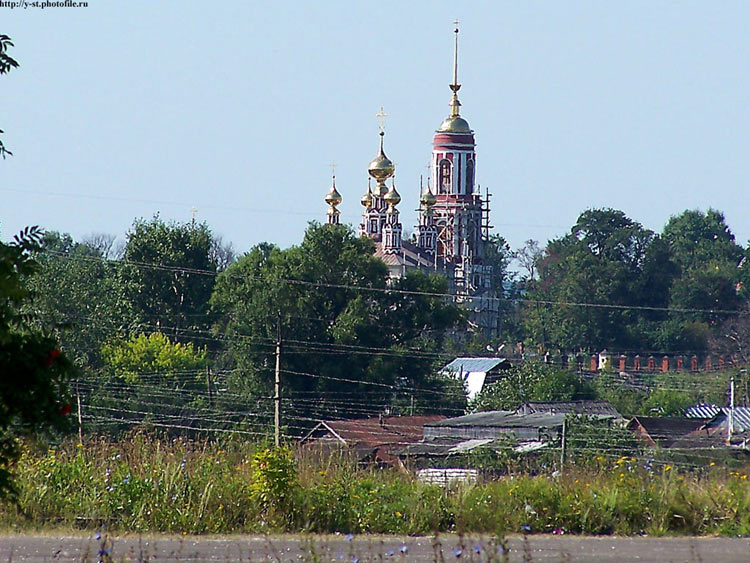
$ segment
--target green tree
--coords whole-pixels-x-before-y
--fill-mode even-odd
[[[28,285],[34,296],[33,307],[41,328],[53,331],[66,355],[79,366],[94,369],[101,367],[100,351],[104,342],[116,336],[125,334],[134,324],[134,313],[127,300],[119,273],[119,262],[107,260],[110,245],[97,245],[75,242],[70,235],[51,231],[45,233],[40,250],[34,255],[38,263],[39,274],[28,279]]]
[[[208,306],[220,260],[217,250],[217,242],[206,223],[165,223],[156,215],[151,221],[136,220],[128,234],[121,274],[127,298],[132,305],[142,327],[166,333],[181,341],[205,342],[205,333],[210,327]]]
[[[648,324],[660,321],[659,315],[652,310],[644,310],[637,307],[665,307],[670,285],[675,273],[668,250],[656,235],[618,210],[608,209],[594,209],[582,213],[568,235],[549,242],[544,257],[537,263],[539,279],[529,285],[527,305],[524,310],[524,323],[533,340],[547,348],[598,350],[648,346]]]
[[[704,327],[702,341],[693,340],[691,348],[680,347],[681,341],[666,349],[683,349],[704,350],[708,345],[709,328],[715,327],[727,318],[726,313],[715,313],[711,311],[734,311],[740,307],[741,301],[738,286],[742,278],[742,271],[738,266],[744,254],[743,248],[735,242],[735,238],[728,226],[722,213],[710,208],[706,213],[698,210],[689,210],[671,218],[664,227],[663,238],[669,245],[675,262],[679,267],[679,275],[670,289],[670,307],[676,310],[669,316],[674,323],[688,328],[689,323],[702,323]]]
[[[564,401],[595,398],[594,390],[574,372],[538,362],[526,362],[508,370],[500,381],[486,387],[469,405],[469,409],[474,412],[493,410],[516,410],[523,404],[530,401]]]
[[[270,397],[272,390],[278,324],[283,338],[282,371],[284,408],[297,417],[357,417],[381,413],[398,392],[425,396],[431,383],[428,376],[434,369],[439,344],[446,331],[461,321],[461,313],[455,306],[447,305],[441,296],[447,290],[443,277],[416,272],[389,284],[386,265],[373,255],[373,241],[357,236],[349,227],[313,224],[308,229],[300,245],[284,250],[268,244],[258,245],[219,276],[212,300],[213,311],[219,314],[215,330],[228,346],[224,366],[233,370],[232,388],[254,397]],[[271,406],[270,400],[265,402],[267,412]]]
[[[7,52],[9,47],[13,46],[11,39],[6,35],[0,34],[0,75],[7,74],[10,70],[19,66],[17,61],[10,56]],[[12,153],[6,149],[1,139],[0,141],[0,155],[5,159],[7,155],[12,155]],[[1,129],[0,134],[4,133]]]
[[[215,419],[219,404],[209,404],[210,391],[206,377],[207,360],[205,349],[196,348],[192,343],[172,342],[165,334],[155,332],[149,335],[135,334],[126,339],[116,338],[105,344],[101,353],[105,365],[97,376],[83,381],[81,385],[86,395],[87,408],[93,412],[93,430],[111,433],[129,429],[134,424],[152,425],[177,431],[206,428],[201,419]],[[212,423],[207,426],[212,429],[218,426]],[[226,422],[231,422],[230,417],[226,417]]]
[[[156,378],[169,379],[176,382],[180,382],[180,376],[194,376],[198,374],[202,378],[206,365],[206,350],[196,349],[192,343],[171,343],[165,334],[156,332],[149,335],[143,334],[133,335],[125,340],[119,340],[103,345],[102,354],[106,367],[117,377],[128,383],[137,383],[145,380],[152,381]]]
[[[23,285],[23,280],[35,274],[37,265],[30,255],[39,249],[42,234],[37,228],[30,228],[18,235],[11,244],[0,243],[0,375],[0,473],[0,497],[15,498],[16,491],[12,481],[11,466],[19,454],[17,437],[24,433],[49,429],[63,430],[66,426],[66,415],[71,411],[67,383],[73,373],[73,367],[67,358],[60,351],[54,338],[33,328],[29,322],[29,315],[22,313],[20,309],[30,298],[30,293]]]

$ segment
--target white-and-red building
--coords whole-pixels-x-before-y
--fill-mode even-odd
[[[397,206],[401,200],[393,179],[395,167],[384,151],[384,132],[381,126],[379,154],[369,163],[368,173],[375,186],[370,185],[361,200],[364,209],[358,234],[372,238],[376,245],[376,255],[385,262],[392,278],[400,277],[413,269],[436,271],[447,277],[451,293],[456,294],[456,299],[471,311],[470,321],[488,335],[498,335],[500,329],[499,298],[502,288],[493,287],[492,266],[486,263],[489,234],[489,193],[482,197],[476,181],[476,145],[473,131],[460,113],[459,90],[461,86],[457,81],[458,31],[456,27],[453,73],[451,110],[434,134],[430,177],[426,187],[421,186],[419,220],[413,241],[405,240]],[[337,206],[342,202],[334,183],[326,196],[329,223],[339,224],[339,213]]]

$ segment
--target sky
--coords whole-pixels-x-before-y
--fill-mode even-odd
[[[617,208],[648,228],[660,232],[669,217],[688,209],[720,209],[741,245],[750,240],[750,199],[746,195],[750,166],[750,43],[748,2],[577,1],[559,2],[325,1],[245,1],[89,0],[87,8],[0,8],[0,32],[16,43],[9,52],[21,66],[0,78],[0,127],[5,145],[14,155],[0,161],[0,237],[6,241],[28,224],[70,233],[77,241],[93,233],[109,233],[123,239],[135,218],[189,221],[193,213],[240,253],[264,240],[286,247],[300,242],[309,220],[324,221],[333,161],[344,223],[359,224],[368,163],[378,152],[378,108],[387,112],[385,150],[395,164],[402,222],[407,230],[416,224],[420,175],[425,174],[434,132],[449,111],[454,19],[460,19],[459,77],[462,114],[474,129],[477,142],[477,182],[490,192],[493,229],[517,249],[529,238],[544,243],[567,232],[585,208]]]

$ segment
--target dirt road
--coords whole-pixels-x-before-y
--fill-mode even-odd
[[[103,536],[95,535],[82,536],[24,535],[20,536],[0,535],[0,561],[24,562],[39,561],[271,561],[343,561],[363,563],[370,561],[461,561],[499,561],[505,549],[511,561],[557,562],[562,561],[606,562],[636,561],[673,562],[750,562],[750,538],[638,538],[559,536],[511,536],[505,546],[498,545],[488,537],[464,537],[445,535],[437,537],[357,536],[231,536],[227,537],[165,536]]]

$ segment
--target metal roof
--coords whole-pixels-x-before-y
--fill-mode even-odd
[[[500,357],[457,357],[443,368],[442,372],[460,373],[487,372],[493,369],[502,363],[507,362],[506,358]]]
[[[713,405],[700,404],[688,408],[685,412],[686,418],[705,418],[712,419],[721,413],[728,418],[731,409],[728,407],[720,407]],[[735,407],[733,414],[733,430],[742,432],[750,430],[750,407]]]
[[[621,416],[611,403],[605,400],[578,400],[576,401],[569,401],[527,402],[518,409],[518,414],[545,413],[570,413],[592,415],[609,415],[617,417]]]

